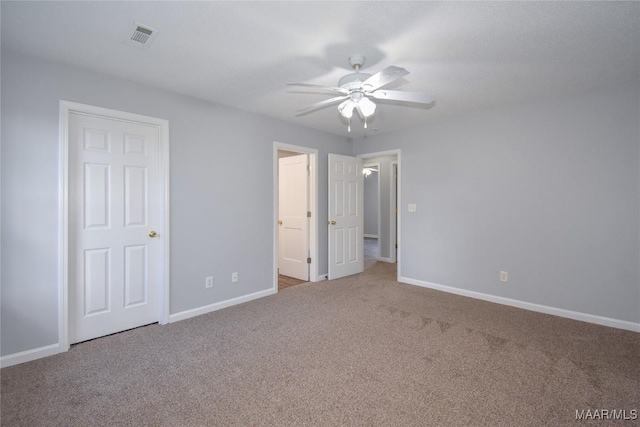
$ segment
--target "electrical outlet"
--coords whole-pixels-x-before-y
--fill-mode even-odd
[[[506,271],[500,271],[500,281],[503,282],[508,282],[508,272]]]
[[[212,276],[207,276],[205,279],[205,288],[212,288],[214,283],[214,277]]]
[[[232,275],[231,280],[233,283],[238,282],[238,272],[233,272]]]
[[[409,203],[411,204],[408,204],[408,212],[412,212],[413,213],[417,212],[417,204],[413,203]]]

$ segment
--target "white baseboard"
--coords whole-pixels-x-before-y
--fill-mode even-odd
[[[184,311],[170,315],[169,319],[169,323],[175,322],[222,309],[253,300],[271,295],[277,292],[273,289],[269,289],[267,290],[258,292],[223,301],[205,306],[194,309]]]
[[[364,234],[364,237],[367,238],[373,238],[378,239],[379,236],[376,234]]]
[[[27,362],[60,353],[60,347],[58,343],[13,354],[0,357],[0,367],[3,368]]]
[[[636,332],[640,332],[640,323],[638,323],[568,310],[559,308],[536,304],[488,294],[442,285],[405,277],[400,277],[398,281],[404,283],[437,290],[445,292],[482,300],[537,312],[610,327]]]
[[[394,263],[396,261],[394,261],[390,258],[384,257],[380,257],[379,256],[378,261],[390,263]]]
[[[320,282],[326,280],[327,280],[328,276],[327,274],[323,274],[318,276],[316,281],[314,282]]]

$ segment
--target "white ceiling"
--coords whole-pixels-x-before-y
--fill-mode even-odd
[[[433,108],[414,108],[379,102],[377,112],[367,132],[385,132],[409,127],[449,115],[518,103],[532,99],[571,93],[640,78],[640,2],[410,2],[390,1],[368,2],[57,2],[1,2],[2,49],[8,49],[125,78],[333,133],[347,135],[346,127],[334,106],[296,118],[296,110],[314,102],[330,98],[331,94],[301,93],[299,88],[285,86],[292,81],[335,86],[341,76],[349,72],[348,56],[358,53],[368,57],[363,72],[374,73],[391,64],[406,68],[411,74],[391,86],[395,89],[427,92],[438,96]],[[154,42],[145,50],[125,44],[136,22],[158,30]],[[361,123],[358,118],[350,137],[364,136]]]

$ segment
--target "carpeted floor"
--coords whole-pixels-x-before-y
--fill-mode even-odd
[[[5,426],[363,426],[547,426],[592,424],[575,420],[577,410],[637,410],[640,399],[640,351],[639,334],[569,320],[479,301],[395,282],[395,265],[376,262],[362,274],[340,280],[298,285],[272,296],[165,326],[153,325],[73,346],[69,352],[1,370],[1,424]],[[634,425],[637,421],[595,421],[596,425]]]

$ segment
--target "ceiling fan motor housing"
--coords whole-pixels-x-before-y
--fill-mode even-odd
[[[365,73],[359,73],[351,73],[344,76],[339,80],[338,85],[343,88],[348,89],[355,89],[361,86],[364,81],[371,77],[371,74]]]

